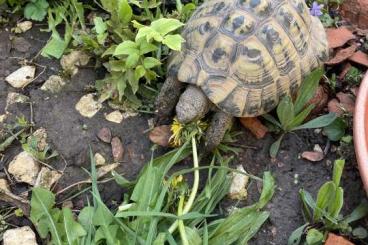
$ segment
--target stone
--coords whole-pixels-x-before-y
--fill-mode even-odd
[[[4,232],[3,239],[3,244],[6,245],[37,245],[36,238],[36,236],[32,229],[28,226],[24,226],[22,227],[11,229],[9,229]]]
[[[12,87],[17,88],[23,88],[33,81],[35,74],[36,68],[33,66],[23,66],[9,75],[5,79]]]
[[[121,123],[123,119],[123,115],[120,111],[116,110],[106,115],[105,116],[106,120],[110,121],[111,122],[117,123],[117,124]]]
[[[78,103],[76,104],[75,108],[82,116],[90,118],[92,117],[102,108],[102,104],[99,102],[94,100],[93,95],[94,94],[89,94],[82,96]]]
[[[12,32],[19,33],[23,33],[31,29],[33,24],[31,21],[25,21],[17,23],[16,27],[12,29],[14,31]]]
[[[20,153],[9,163],[8,170],[8,172],[13,175],[15,179],[19,182],[22,182],[26,183],[30,185],[34,185],[36,182],[38,174],[40,170],[40,166],[33,158],[30,154],[24,151]]]
[[[63,69],[72,76],[76,75],[78,72],[78,66],[84,66],[88,64],[90,57],[85,53],[81,51],[77,50],[73,50],[72,52],[67,55],[63,55],[63,56],[60,61],[60,63]]]
[[[3,178],[0,178],[0,190],[3,191],[8,192],[10,193],[11,191],[7,180]]]
[[[239,173],[233,173],[231,187],[230,185],[229,196],[232,199],[241,200],[245,200],[247,197],[247,187],[249,180],[249,176]],[[242,165],[238,165],[237,168],[237,170],[241,172],[246,173],[246,172]]]
[[[360,28],[363,29],[368,29],[368,1],[366,0],[350,0],[348,1],[343,1],[342,5],[340,7],[340,12],[342,16],[345,20],[348,20],[351,24],[356,25]]]
[[[121,141],[119,137],[113,137],[111,143],[112,149],[112,153],[114,161],[122,161],[123,159],[124,149]]]
[[[171,126],[169,125],[160,125],[162,126],[158,126],[152,129],[149,134],[149,138],[151,141],[152,142],[158,145],[165,147],[169,146],[171,135],[172,137]]]
[[[101,166],[106,164],[106,160],[105,159],[100,153],[96,153],[94,156],[96,166]]]
[[[340,47],[342,46],[350,40],[355,38],[355,36],[350,30],[345,27],[341,27],[339,28],[330,28],[326,29],[327,38],[328,40],[329,48],[333,49],[334,48]]]
[[[98,138],[102,141],[106,143],[110,143],[112,138],[112,134],[110,129],[105,127],[103,128],[101,128],[97,135]]]
[[[42,167],[42,168],[38,175],[37,179],[35,183],[35,187],[42,187],[46,189],[51,189],[52,185],[56,183],[60,178],[62,175],[62,174],[54,170],[50,170],[50,169],[46,167]]]
[[[7,96],[5,111],[7,111],[8,107],[13,104],[18,103],[25,103],[29,102],[29,97],[19,93],[13,92],[9,92]]]
[[[57,75],[51,75],[41,87],[40,89],[44,91],[48,91],[52,93],[56,93],[60,92],[66,83],[65,82],[62,77],[61,77]]]
[[[361,51],[358,51],[352,55],[349,59],[349,60],[364,66],[367,67],[368,67],[368,55],[365,53]]]
[[[41,152],[45,150],[48,145],[47,140],[47,133],[45,128],[38,128],[32,135],[33,137],[37,142],[37,150]],[[28,141],[32,138],[32,137],[28,137]],[[30,143],[29,141],[28,143]]]

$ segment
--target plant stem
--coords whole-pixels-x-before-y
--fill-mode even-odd
[[[194,135],[191,139],[192,141],[193,161],[193,165],[195,170],[196,169],[194,172],[194,181],[191,193],[190,194],[189,198],[185,206],[184,207],[182,214],[183,215],[189,212],[192,206],[198,190],[199,182],[199,168],[198,170],[199,165],[198,158],[196,142]],[[171,226],[169,229],[169,231],[171,234],[175,231],[178,226],[178,220],[176,220]]]
[[[182,242],[183,245],[189,245],[189,243],[186,235],[185,228],[183,220],[179,220],[178,223],[180,235]],[[181,195],[180,198],[178,208],[178,216],[181,216],[183,213],[184,199],[184,195]]]

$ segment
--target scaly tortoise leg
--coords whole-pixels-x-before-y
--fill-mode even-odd
[[[222,141],[227,130],[231,127],[233,119],[233,116],[230,115],[224,112],[219,111],[215,113],[207,130],[205,135],[204,144],[204,156],[212,152],[221,142]]]
[[[161,124],[167,122],[173,111],[176,104],[179,99],[183,85],[177,78],[176,74],[172,74],[167,77],[167,78],[163,85],[157,98],[156,101],[155,105],[157,109],[156,120],[155,120],[157,124]]]

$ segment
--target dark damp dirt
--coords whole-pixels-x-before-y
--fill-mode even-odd
[[[51,74],[58,74],[60,67],[58,61],[38,56],[34,61],[37,65],[37,72],[38,78],[24,90],[18,90],[11,87],[5,82],[5,77],[20,67],[19,63],[24,58],[29,60],[36,56],[48,39],[49,33],[37,31],[43,26],[35,26],[30,31],[20,35],[11,33],[9,27],[0,27],[0,115],[5,112],[7,94],[15,91],[29,96],[32,103],[32,108],[27,104],[14,104],[7,109],[14,115],[24,115],[29,121],[33,121],[37,128],[42,127],[46,128],[48,135],[48,141],[54,149],[62,156],[51,162],[52,166],[60,170],[65,169],[64,175],[57,185],[55,191],[59,191],[76,182],[87,179],[87,175],[83,168],[89,169],[89,145],[93,151],[103,154],[108,162],[112,162],[111,145],[99,141],[96,135],[102,127],[110,128],[113,136],[118,136],[122,140],[124,148],[124,159],[116,171],[129,179],[133,179],[145,163],[150,159],[152,146],[148,139],[147,133],[149,116],[141,115],[126,119],[119,125],[106,121],[103,114],[112,111],[106,106],[91,119],[82,117],[75,109],[75,105],[82,96],[87,93],[88,87],[93,84],[96,78],[95,69],[86,67],[79,69],[79,73],[69,81],[63,91],[54,96],[38,89]],[[286,244],[289,236],[293,230],[303,224],[303,220],[298,192],[303,187],[315,196],[317,190],[325,181],[329,180],[332,172],[333,161],[337,158],[336,153],[329,153],[324,161],[313,163],[300,159],[299,155],[304,151],[313,149],[314,144],[318,144],[324,147],[327,143],[326,138],[312,130],[287,135],[283,142],[277,160],[271,161],[268,152],[270,145],[277,139],[270,135],[261,140],[257,140],[247,131],[241,128],[242,132],[238,143],[244,148],[232,165],[242,164],[248,172],[259,176],[268,169],[276,177],[277,189],[274,197],[267,207],[271,214],[269,219],[250,244],[257,245],[275,244],[279,245]],[[365,197],[354,157],[347,159],[342,183],[345,191],[344,214],[350,212]],[[99,186],[104,200],[112,207],[121,202],[124,191],[112,181]],[[20,143],[15,143],[6,152],[0,163],[1,176],[4,176],[4,170],[15,155],[21,151]],[[258,198],[261,187],[256,182],[252,182],[249,188],[249,204]],[[27,190],[27,186],[11,183],[12,192],[19,193]],[[83,199],[79,197],[72,200],[75,208],[80,208],[83,204]],[[27,220],[19,218],[13,221],[19,225],[26,224]],[[72,194],[58,196],[58,201],[62,201]],[[348,150],[352,155],[353,148]],[[14,42],[17,38],[21,40]]]

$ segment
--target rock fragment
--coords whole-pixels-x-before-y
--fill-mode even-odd
[[[233,173],[232,183],[231,184],[229,192],[229,197],[232,199],[241,200],[245,200],[247,197],[247,187],[249,180],[249,176],[239,173]],[[246,173],[246,172],[242,165],[238,165],[237,168],[237,170],[241,172]]]
[[[40,170],[40,166],[39,165],[33,158],[30,154],[24,151],[20,153],[10,162],[8,169],[8,172],[13,175],[15,179],[19,182],[23,182],[28,184],[30,185],[34,185],[37,179],[38,174]]]
[[[23,88],[33,81],[35,74],[36,69],[34,66],[30,66],[26,65],[28,66],[24,66],[15,71],[5,78],[5,79],[9,84],[15,88]]]
[[[36,187],[42,187],[46,189],[51,189],[52,185],[56,183],[60,178],[62,174],[54,170],[50,170],[50,169],[46,167],[42,167],[41,171],[39,173],[36,181],[35,184]]]
[[[124,150],[122,143],[119,137],[113,137],[111,143],[112,149],[112,153],[114,161],[118,162],[123,160],[123,156]]]
[[[6,245],[37,245],[35,233],[33,231],[29,226],[25,226],[21,227],[12,229],[9,229],[4,232],[3,239],[3,244]]]
[[[94,100],[93,95],[94,94],[89,94],[82,96],[78,103],[76,104],[75,108],[82,116],[90,118],[92,117],[102,108],[102,104],[97,101]]]
[[[106,115],[105,116],[106,120],[110,121],[111,122],[117,123],[117,124],[121,123],[123,119],[123,115],[120,111],[116,110]]]
[[[64,85],[66,84],[62,77],[61,77],[57,75],[51,75],[41,87],[40,89],[44,91],[48,91],[52,93],[56,93],[60,92]]]
[[[106,143],[110,143],[112,138],[112,134],[110,129],[105,127],[103,128],[101,128],[97,135],[98,138],[102,141]]]
[[[101,166],[106,164],[106,160],[105,159],[100,153],[96,153],[94,156],[94,158],[96,166]]]

